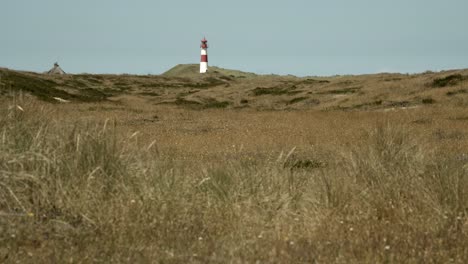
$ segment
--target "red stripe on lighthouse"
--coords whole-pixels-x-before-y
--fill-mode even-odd
[[[208,55],[201,55],[201,62],[208,62]]]

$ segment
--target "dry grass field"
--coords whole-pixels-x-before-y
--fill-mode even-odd
[[[264,76],[216,68],[207,75],[194,74],[195,65],[180,65],[165,74],[156,76],[111,75],[78,75],[52,76],[0,69],[0,262],[11,263],[468,263],[468,70],[462,70],[412,75],[396,74],[322,77]]]

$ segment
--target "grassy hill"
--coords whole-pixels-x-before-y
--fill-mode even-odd
[[[199,74],[197,64],[178,65],[161,75],[144,76],[130,75],[88,75],[90,74],[56,76],[0,69],[2,86],[1,94],[5,95],[13,91],[21,91],[31,94],[44,101],[55,102],[55,97],[74,102],[82,102],[105,101],[122,95],[135,96],[145,98],[155,104],[168,104],[199,109],[207,107],[238,108],[248,108],[268,110],[301,109],[334,110],[371,110],[416,107],[427,105],[463,105],[468,104],[467,94],[468,70],[457,70],[435,73],[413,74],[382,74],[351,76],[317,77],[305,77],[261,75],[212,67],[208,74]]]
[[[200,75],[199,70],[199,64],[179,64],[162,74],[162,76],[171,77],[196,77]],[[209,67],[208,75],[212,75],[217,76],[221,75],[228,76],[234,78],[241,78],[256,77],[257,75],[253,73],[250,73],[237,70],[226,69],[214,66]]]

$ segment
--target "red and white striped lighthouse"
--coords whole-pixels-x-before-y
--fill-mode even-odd
[[[206,38],[204,37],[202,41],[201,39],[201,46],[200,44],[201,52],[200,71],[200,73],[206,73],[208,70],[208,54],[207,52],[208,46]]]

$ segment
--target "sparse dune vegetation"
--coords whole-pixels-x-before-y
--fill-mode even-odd
[[[0,102],[0,262],[11,263],[346,263],[468,263],[468,92],[468,70],[413,75],[393,74],[298,78],[290,76],[264,76],[220,69],[205,76],[192,75],[180,66],[169,74],[157,76],[90,75],[47,76],[1,69]],[[55,96],[68,102],[56,101]]]

